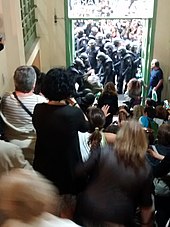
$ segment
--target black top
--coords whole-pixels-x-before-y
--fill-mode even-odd
[[[33,168],[41,173],[55,184],[58,188],[61,194],[76,194],[81,186],[81,182],[76,182],[75,178],[75,174],[74,170],[77,163],[82,161],[80,152],[78,136],[78,131],[84,132],[88,130],[88,123],[85,119],[82,110],[78,108],[67,105],[62,106],[52,105],[48,105],[48,103],[36,104],[33,115],[33,124],[36,130],[37,136],[36,144],[35,149],[35,155],[33,163]]]
[[[108,112],[109,113],[111,114],[106,117],[106,121],[105,128],[112,123],[112,121],[113,115],[117,115],[118,113],[118,96],[116,95],[105,94],[101,94],[99,97],[98,102],[98,107],[101,108],[105,105],[109,105],[110,106]]]
[[[131,224],[137,207],[148,207],[152,205],[151,193],[152,191],[152,173],[151,168],[147,161],[145,163],[143,167],[139,167],[138,172],[129,166],[127,167],[124,166],[123,162],[118,162],[116,154],[112,147],[106,147],[101,150],[101,154],[99,150],[92,152],[90,157],[84,164],[77,167],[77,174],[82,175],[86,173],[90,176],[88,185],[85,191],[81,193],[78,197],[77,201],[76,214],[76,222],[79,224],[84,224],[80,221],[84,220],[91,220],[102,223],[105,222],[110,222],[132,226]]]

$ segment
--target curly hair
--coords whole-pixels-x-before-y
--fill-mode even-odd
[[[139,80],[135,78],[133,78],[128,82],[128,86],[127,84],[129,90],[133,90],[140,89],[141,88],[141,84]]]
[[[88,145],[90,146],[91,150],[93,150],[100,146],[101,140],[102,138],[101,129],[103,129],[105,122],[105,116],[103,111],[99,108],[93,107],[89,107],[87,110],[87,115],[90,125],[89,133],[90,131],[91,135],[89,136]]]
[[[73,94],[75,90],[75,84],[73,75],[64,68],[51,68],[44,77],[43,82],[41,89],[42,94],[49,100],[52,101],[59,101],[64,100],[70,98]]]

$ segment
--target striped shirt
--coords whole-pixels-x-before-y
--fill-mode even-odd
[[[22,129],[26,129],[30,131],[33,130],[32,119],[32,117],[22,108],[20,104],[16,99],[12,93],[5,93],[2,99],[1,104],[1,110],[7,122],[8,122],[12,125],[22,130]],[[19,98],[24,105],[33,113],[34,108],[37,103],[47,102],[46,98],[42,96],[38,95],[34,94],[28,95],[30,96],[19,97]]]

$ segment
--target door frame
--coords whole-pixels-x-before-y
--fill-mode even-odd
[[[157,12],[158,0],[154,0],[153,17],[153,18],[144,19],[146,20],[146,28],[147,26],[145,37],[143,37],[142,44],[142,46],[143,44],[141,58],[142,56],[142,75],[144,82],[147,86],[149,85],[150,73],[150,63],[153,57],[154,41],[156,25],[156,18]],[[68,1],[70,0],[64,0],[65,21],[65,41],[66,47],[65,45],[66,51],[66,67],[70,66],[72,63],[74,59],[74,55],[73,44],[74,40],[73,29],[73,20],[80,19],[85,19],[83,18],[76,18],[72,19],[68,18]],[[144,87],[143,88],[142,94],[143,100],[142,98],[142,103],[143,105],[147,96],[148,89]],[[127,18],[105,18],[110,20],[113,19],[129,19]],[[96,18],[88,18],[89,19],[97,20],[96,19]],[[97,18],[97,19],[101,19],[99,18]]]

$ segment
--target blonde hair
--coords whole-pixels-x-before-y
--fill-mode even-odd
[[[144,107],[141,105],[135,105],[133,108],[133,119],[139,120],[140,117],[144,115]]]
[[[115,150],[116,150],[119,161],[123,161],[125,165],[126,166],[130,166],[133,168],[138,169],[139,167],[144,165],[145,156],[148,145],[146,135],[141,125],[135,120],[130,120],[126,122],[124,122],[124,123],[118,132],[117,135],[115,142]]]
[[[10,218],[22,220],[24,222],[28,223],[32,221],[36,217],[40,215],[44,212],[48,212],[52,213],[55,212],[56,206],[60,201],[58,195],[57,197],[58,191],[48,180],[38,173],[29,170],[21,169],[15,169],[10,171],[8,175],[3,175],[0,180],[0,209]]]

